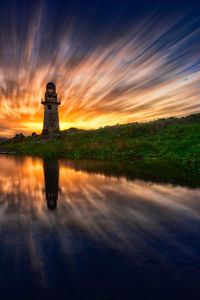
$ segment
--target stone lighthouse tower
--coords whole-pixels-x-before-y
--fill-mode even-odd
[[[52,132],[56,130],[59,130],[59,124],[58,107],[61,103],[57,98],[56,87],[54,83],[53,82],[49,82],[46,86],[45,99],[40,102],[44,105],[44,112],[43,129],[43,133]]]

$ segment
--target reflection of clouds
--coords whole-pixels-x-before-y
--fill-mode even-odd
[[[179,116],[199,111],[198,103],[199,85],[199,25],[194,15],[191,20],[188,16],[165,14],[153,11],[136,22],[133,16],[131,23],[123,28],[119,36],[117,24],[113,28],[109,27],[99,34],[91,34],[90,30],[94,30],[90,19],[83,21],[81,28],[77,28],[80,16],[72,11],[69,18],[60,19],[59,26],[55,26],[57,19],[52,16],[45,15],[45,5],[32,10],[31,16],[24,16],[25,27],[18,31],[11,21],[20,17],[11,10],[6,17],[11,23],[4,27],[4,17],[2,17],[2,31],[0,37],[1,47],[0,58],[1,100],[0,104],[1,114],[1,134],[9,135],[18,130],[31,131],[35,130],[40,131],[42,127],[42,114],[40,99],[43,95],[45,83],[51,79],[56,81],[59,95],[62,99],[60,110],[62,129],[71,126],[90,128],[111,124],[146,120],[174,115]]]
[[[1,216],[0,223],[6,222],[8,227],[13,225],[8,222],[9,218],[17,221],[22,217],[21,221],[27,224],[32,220],[39,226],[49,227],[50,228],[55,226],[63,230],[70,231],[71,226],[82,230],[96,239],[108,240],[113,243],[113,238],[130,244],[135,240],[135,234],[130,235],[130,231],[143,228],[151,233],[159,231],[165,230],[165,222],[178,222],[177,216],[181,217],[199,219],[199,205],[197,201],[200,191],[167,185],[148,183],[138,180],[132,181],[128,181],[124,178],[107,177],[99,174],[91,174],[73,169],[71,162],[60,161],[59,180],[59,199],[55,213],[50,214],[46,206],[43,167],[42,160],[29,158],[14,158],[5,156],[1,156],[0,197],[0,212]],[[45,164],[46,171],[55,169],[53,164],[48,167],[48,160]],[[50,175],[51,183],[53,178]]]
[[[140,242],[145,242],[139,239],[138,232],[145,230],[145,235],[160,234],[166,230],[167,222],[178,223],[177,217],[189,217],[199,219],[200,215],[198,210],[199,206],[196,202],[199,195],[199,191],[188,190],[184,188],[143,183],[142,181],[137,181],[131,182],[124,179],[106,178],[101,175],[90,175],[83,173],[77,177],[76,172],[71,173],[71,170],[61,168],[61,185],[63,193],[60,197],[60,204],[66,209],[68,217],[67,216],[68,223],[76,221],[76,226],[81,227],[95,239],[110,242],[108,243],[113,244],[113,240],[118,241],[118,245],[123,244],[130,248],[130,245],[139,246]],[[137,232],[129,234],[133,230]],[[64,180],[62,185],[62,177]]]
[[[27,217],[27,219],[29,218],[28,213],[26,216],[26,212],[34,212],[34,210],[41,212],[43,204],[43,197],[42,193],[44,186],[44,180],[42,176],[41,176],[43,171],[42,166],[40,162],[33,160],[31,164],[29,159],[23,158],[1,157],[1,165],[0,194],[0,204],[2,208],[6,203],[7,207],[7,211],[13,213],[16,209]],[[26,205],[28,200],[32,205]],[[6,222],[6,215],[4,215]],[[35,200],[35,199],[37,199],[37,204]]]
[[[84,245],[79,244],[79,237],[93,240],[104,246],[128,253],[133,253],[135,258],[140,254],[140,260],[134,263],[142,264],[141,255],[144,254],[145,259],[152,257],[160,257],[161,263],[165,264],[167,258],[151,245],[151,241],[165,242],[178,251],[184,253],[188,251],[183,245],[184,241],[176,237],[176,227],[181,232],[193,236],[199,234],[195,227],[195,220],[200,220],[199,189],[194,190],[176,186],[147,183],[140,180],[129,181],[122,177],[118,178],[113,176],[109,177],[96,173],[90,174],[81,169],[81,163],[79,163],[79,171],[73,169],[73,162],[61,160],[59,162],[59,190],[57,208],[53,211],[48,210],[46,201],[43,165],[43,161],[39,159],[16,157],[0,156],[0,227],[1,245],[18,244],[22,238],[23,247],[19,246],[12,250],[17,259],[24,255],[25,250],[35,271],[39,273],[41,284],[45,285],[46,280],[45,273],[45,257],[46,245],[58,244],[68,259],[76,264],[74,256],[77,251],[74,247],[74,241],[80,251],[84,251]],[[52,164],[48,168],[48,160],[45,164],[46,172],[54,169]],[[8,236],[12,235],[12,243]],[[194,257],[195,254],[188,253]]]

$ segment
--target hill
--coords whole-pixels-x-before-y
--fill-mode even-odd
[[[27,137],[20,135],[5,141],[1,145],[1,151],[11,151],[21,155],[33,155],[45,157],[61,157],[77,159],[117,160],[146,160],[150,161],[155,160],[173,160],[192,165],[199,165],[200,161],[200,114],[196,114],[185,117],[177,118],[160,119],[146,123],[131,123],[123,125],[108,126],[94,130],[84,130],[73,128],[63,131],[57,132],[50,134],[43,134],[39,135],[33,134]]]

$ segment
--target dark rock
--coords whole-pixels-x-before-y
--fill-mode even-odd
[[[43,129],[42,132],[43,135],[49,134],[49,130],[47,129]]]
[[[19,133],[21,134],[16,134],[10,141],[11,143],[15,143],[22,142],[25,140],[25,135],[24,137],[23,133]]]
[[[24,137],[23,133],[19,133],[21,134],[16,134],[14,138],[24,138]]]

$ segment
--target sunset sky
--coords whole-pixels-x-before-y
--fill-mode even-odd
[[[96,0],[71,0],[37,1],[0,0],[1,7],[0,16],[0,136],[12,136],[16,133],[22,132],[28,135],[34,131],[42,132],[43,108],[40,101],[44,96],[46,82],[52,81],[56,82],[58,97],[63,102],[59,108],[61,129],[66,129],[70,127],[86,128],[97,128],[118,123],[139,122],[147,121],[170,116],[181,116],[200,112],[200,1],[172,1]]]

